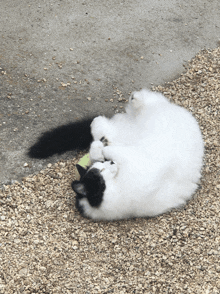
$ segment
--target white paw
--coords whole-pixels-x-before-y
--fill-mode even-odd
[[[105,147],[104,147],[103,151],[103,155],[105,159],[105,160],[110,161],[114,161],[116,159],[117,149],[115,146],[107,146]]]
[[[99,116],[97,117],[92,121],[91,128],[91,132],[95,141],[100,140],[105,134],[105,128],[107,121],[107,119],[103,116]]]
[[[109,161],[104,163],[106,163],[106,166],[109,170],[113,177],[115,177],[117,175],[118,171],[118,164],[114,161]]]
[[[142,106],[143,102],[143,97],[142,97],[143,95],[141,91],[138,92],[137,90],[136,92],[134,92],[130,95],[129,100],[129,105],[134,108],[136,109]]]
[[[90,158],[92,162],[100,161],[104,161],[103,149],[104,147],[103,143],[100,141],[94,141],[91,145],[89,153],[90,154]]]

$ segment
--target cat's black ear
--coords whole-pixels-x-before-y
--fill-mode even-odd
[[[81,179],[86,173],[87,171],[87,169],[83,168],[81,165],[77,164],[76,163],[76,167],[80,176]]]
[[[86,190],[84,184],[79,181],[73,181],[71,187],[72,185],[72,188],[74,191],[75,192],[79,195],[81,195],[85,197],[86,195]]]

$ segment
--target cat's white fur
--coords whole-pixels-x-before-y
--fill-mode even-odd
[[[110,119],[103,116],[96,117],[91,125],[91,130],[94,140],[90,149],[90,156],[93,163],[92,167],[98,168],[105,181],[106,188],[101,205],[97,209],[91,206],[86,198],[80,199],[79,203],[83,207],[84,215],[96,220],[111,220],[134,217],[155,216],[184,205],[191,197],[195,191],[201,175],[200,172],[202,167],[204,150],[202,136],[197,121],[187,110],[168,101],[162,94],[145,90],[132,93],[125,114],[117,114]],[[109,145],[105,147],[100,140],[103,136],[107,139]],[[110,161],[102,162],[105,158]],[[112,160],[116,164],[109,164]]]

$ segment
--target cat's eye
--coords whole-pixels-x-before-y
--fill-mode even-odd
[[[110,163],[111,165],[114,164],[115,164],[112,160]]]

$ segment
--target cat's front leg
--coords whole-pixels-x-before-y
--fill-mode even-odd
[[[107,146],[103,148],[103,153],[105,160],[110,161],[117,161],[118,154],[117,153],[117,146]]]
[[[107,137],[108,139],[111,137],[112,127],[109,119],[103,116],[97,116],[93,121],[91,125],[91,132],[94,139],[94,141],[96,141],[100,140],[104,137]]]
[[[90,155],[90,159],[92,163],[99,161],[104,162],[105,159],[103,153],[103,149],[104,147],[103,142],[99,141],[93,141],[91,145],[89,153]]]

